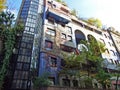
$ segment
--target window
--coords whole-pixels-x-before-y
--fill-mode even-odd
[[[104,40],[100,38],[101,42],[105,45],[105,41]]]
[[[45,40],[45,48],[52,49],[53,47],[53,42]]]
[[[103,33],[101,31],[95,30],[94,30],[96,33],[101,35]]]
[[[113,65],[114,63],[112,59],[111,58],[110,60]]]
[[[119,55],[116,51],[116,56],[120,56]]]
[[[73,80],[73,85],[74,87],[78,87],[78,81],[77,80]]]
[[[51,5],[51,2],[50,1],[46,2]]]
[[[66,13],[69,13],[69,9],[68,11],[67,9],[63,7],[59,8],[62,9],[60,10]]]
[[[108,42],[109,46],[111,46],[111,44],[112,43]]]
[[[109,50],[107,49],[106,48],[106,53],[109,54]]]
[[[104,34],[105,38],[107,38],[107,36],[108,35]]]
[[[50,17],[48,17],[48,23],[53,24],[54,24],[54,18]]]
[[[50,83],[51,85],[55,85],[55,78],[53,77],[49,77]]]
[[[24,63],[17,63],[16,68],[17,69],[23,70],[22,69],[22,64]]]
[[[31,50],[23,48],[20,48],[19,53],[19,54],[26,55],[30,56],[31,54]]]
[[[115,53],[112,49],[111,51],[110,49],[111,55],[114,55],[115,57]]]
[[[12,84],[12,88],[19,88],[26,89],[27,87],[27,81],[23,80],[13,80]]]
[[[63,85],[64,86],[70,86],[70,80],[68,79],[62,79]]]
[[[53,4],[53,8],[56,8],[56,6],[57,5]]]
[[[61,66],[64,67],[65,65],[65,60],[63,59],[61,59]]]
[[[72,41],[72,36],[69,36],[68,34],[68,41]]]
[[[68,46],[62,45],[60,45],[60,49],[67,52],[73,52],[75,50],[73,48]]]
[[[50,58],[49,62],[51,67],[56,67],[57,65],[57,59],[54,57],[50,57]]]
[[[112,39],[110,38],[112,37],[108,36],[109,39]]]
[[[46,30],[46,34],[53,36],[55,36],[55,30],[47,28],[49,29]]]
[[[18,59],[17,61],[22,62],[30,62],[30,57],[28,56],[24,56],[20,55],[19,54]]]
[[[61,36],[62,39],[66,39],[66,34],[62,33]]]
[[[23,66],[23,70],[29,70],[29,64],[28,63],[24,63]]]
[[[117,66],[118,62],[116,61],[114,61]]]
[[[72,34],[72,28],[71,27],[67,27],[67,32],[71,34]]]

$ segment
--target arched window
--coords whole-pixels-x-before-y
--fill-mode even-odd
[[[84,33],[79,30],[76,30],[75,33],[76,43],[78,47],[78,43],[79,45],[81,40],[86,40]]]

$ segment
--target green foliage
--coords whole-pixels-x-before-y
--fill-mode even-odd
[[[99,19],[95,18],[90,18],[86,20],[86,22],[99,28],[102,28],[102,23]]]
[[[62,0],[55,0],[58,2],[66,6],[67,6],[66,2]]]
[[[64,54],[63,55],[65,63],[65,67],[64,65],[63,70],[67,71],[66,72],[70,71],[68,72],[72,71],[70,70],[75,71],[78,72],[78,70],[81,70],[84,72],[86,70],[88,75],[88,77],[91,71],[96,71],[96,73],[99,69],[100,67],[101,69],[101,64],[103,60],[103,58],[101,56],[101,51],[104,51],[104,45],[101,45],[101,42],[99,45],[98,43],[93,37],[89,37],[89,41],[83,40],[79,43],[86,45],[85,46],[88,48],[86,49],[87,48],[82,48],[82,52],[81,50],[79,55],[71,54],[72,55]],[[74,76],[76,73],[74,72]],[[83,71],[83,67],[84,69],[85,70]],[[80,73],[78,73],[80,74],[82,74]]]
[[[9,32],[8,30],[4,30],[6,35],[5,38],[6,40],[4,44],[5,46],[5,56],[3,62],[2,68],[0,70],[0,88],[1,88],[3,83],[5,83],[3,81],[6,74],[9,63],[10,55],[11,57],[14,45],[15,41],[14,43],[15,37],[13,34],[13,32]]]
[[[106,87],[108,84],[110,87],[111,81],[110,82],[111,74],[107,73],[103,70],[102,69],[100,70],[99,71],[96,75],[96,80],[97,78],[98,82],[102,84],[103,88],[107,88]]]
[[[71,12],[72,15],[77,16],[77,12],[74,8]]]
[[[15,42],[16,36],[17,33],[22,32],[22,28],[23,30],[22,26],[20,27],[19,25],[15,27],[12,27],[12,23],[14,18],[14,15],[12,13],[8,12],[3,12],[1,13],[0,14],[0,29],[1,29],[0,33],[0,37],[3,38],[4,42],[4,57],[2,65],[0,71],[0,89],[1,89],[4,82],[4,79],[6,75],[6,73],[8,69],[9,65],[9,61],[12,54]]]
[[[120,75],[119,71],[120,73],[120,65],[119,63],[116,67],[118,71],[118,72],[113,75],[116,77],[116,81],[115,90],[118,90],[118,83]]]
[[[6,28],[12,27],[11,26],[14,20],[14,14],[13,14],[10,12],[1,12],[0,15],[0,28],[3,30]]]
[[[51,84],[49,79],[48,78],[48,73],[45,73],[41,75],[42,76],[36,77],[33,81],[33,88],[38,89],[41,87],[46,87],[50,85]]]
[[[84,80],[86,88],[92,88],[92,78],[88,77],[85,77]]]

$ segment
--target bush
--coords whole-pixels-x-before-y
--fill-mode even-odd
[[[33,81],[33,88],[38,89],[41,87],[46,87],[50,85],[50,81],[47,76],[48,75],[44,75],[44,74],[40,76],[35,78]]]
[[[87,76],[84,80],[86,88],[92,88],[92,78],[88,77]]]

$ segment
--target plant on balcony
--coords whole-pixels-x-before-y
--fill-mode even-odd
[[[95,18],[87,18],[89,19],[85,20],[88,24],[93,25],[99,28],[102,28],[102,23],[99,19]]]
[[[1,31],[0,32],[0,36],[4,42],[3,45],[4,43],[4,50],[3,48],[4,52],[4,57],[2,61],[2,64],[0,68],[0,90],[1,90],[2,86],[4,82],[5,77],[9,66],[9,62],[12,54],[15,42],[16,36],[16,34],[22,32],[23,28],[23,27],[22,25],[18,25],[14,27],[12,25],[14,19],[14,15],[10,12],[3,12],[1,13],[0,14],[0,27]]]
[[[77,12],[76,9],[72,9],[71,11],[71,15],[77,16]]]
[[[66,2],[62,0],[55,0],[58,2],[64,5],[65,6],[67,6]]]

